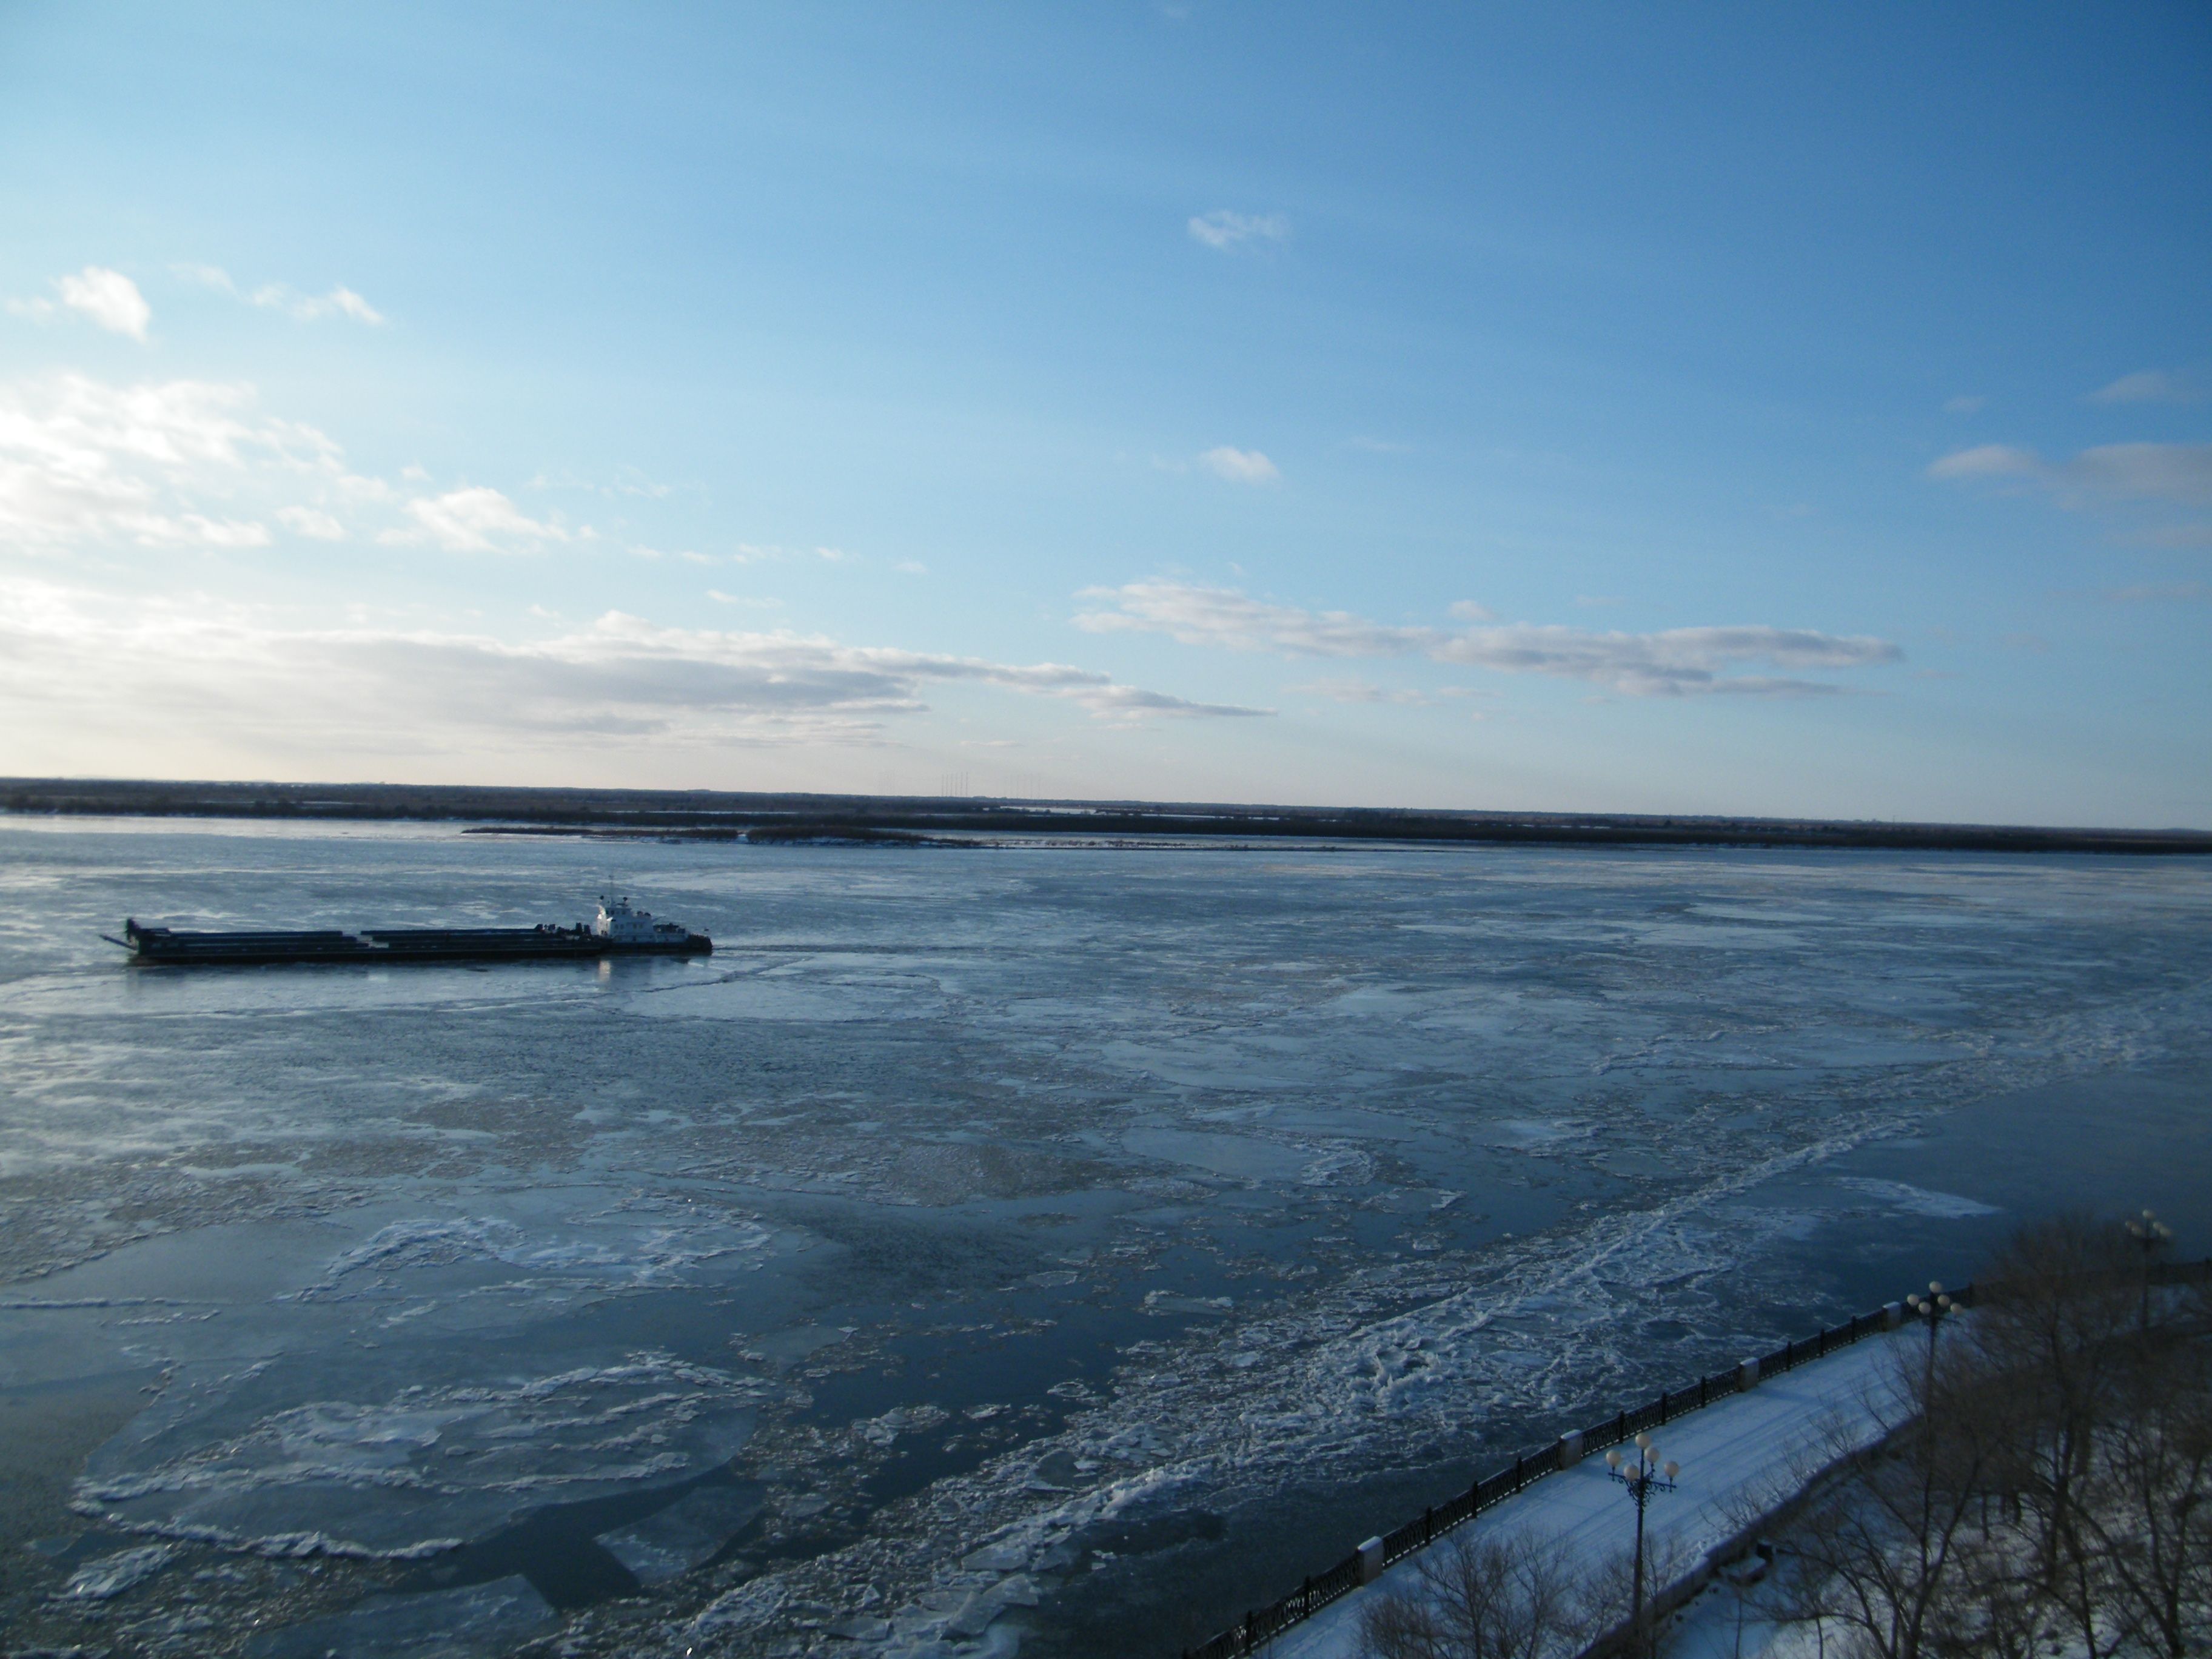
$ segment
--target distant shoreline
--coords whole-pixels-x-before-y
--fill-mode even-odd
[[[988,846],[975,836],[1080,837],[1083,846],[1152,837],[1254,842],[1293,839],[1375,843],[1856,849],[2212,856],[2212,832],[1610,813],[1552,813],[1115,801],[1093,802],[925,797],[364,784],[293,784],[0,778],[0,811],[21,815],[186,817],[291,821],[406,820],[471,823],[477,832],[804,845]]]

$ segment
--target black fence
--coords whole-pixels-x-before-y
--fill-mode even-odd
[[[1893,1304],[1686,1385],[1558,1441],[1475,1481],[1463,1492],[1382,1536],[1381,1565],[1386,1566],[1419,1551],[1455,1528],[1583,1455],[1615,1445],[1753,1385],[1757,1379],[1781,1374],[1920,1316],[1908,1304]],[[1196,1648],[1184,1650],[1183,1659],[1232,1659],[1255,1652],[1272,1639],[1367,1582],[1362,1555],[1356,1552],[1268,1607],[1249,1611],[1243,1621]],[[2202,1262],[2154,1264],[2147,1269],[2148,1283],[2160,1285],[2212,1281],[2212,1257]],[[1972,1307],[1976,1288],[1969,1285],[1950,1293],[1954,1307]]]

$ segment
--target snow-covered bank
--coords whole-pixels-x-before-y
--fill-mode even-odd
[[[1738,1535],[1749,1518],[1789,1498],[1813,1468],[1877,1440],[1885,1431],[1877,1406],[1891,1397],[1894,1369],[1925,1339],[1917,1325],[1865,1340],[1669,1423],[1652,1437],[1665,1456],[1681,1464],[1674,1492],[1655,1495],[1646,1514],[1646,1548],[1663,1583],[1691,1570],[1705,1554]],[[1556,1541],[1576,1559],[1595,1565],[1626,1555],[1633,1547],[1636,1511],[1601,1456],[1593,1455],[1494,1506],[1458,1532],[1390,1567],[1376,1583],[1340,1600],[1274,1642],[1273,1659],[1355,1659],[1360,1650],[1361,1609],[1380,1595],[1422,1593],[1422,1565],[1468,1540],[1497,1532]]]

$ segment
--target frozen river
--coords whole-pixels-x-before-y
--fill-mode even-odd
[[[2201,1254],[2212,1213],[2212,867],[2197,860],[1464,848],[832,849],[587,843],[463,835],[457,828],[0,820],[0,1617],[9,1644],[257,1656],[545,1653],[1171,1654],[1567,1421],[1971,1265],[1996,1232],[2063,1203],[2160,1207]],[[486,968],[131,970],[98,938],[130,915],[186,927],[573,921],[611,879],[651,909],[715,935],[713,958]]]

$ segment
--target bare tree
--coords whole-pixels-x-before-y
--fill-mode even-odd
[[[1760,1527],[1785,1497],[1795,1505],[1774,1574],[1758,1595],[1763,1615],[1803,1626],[1822,1659],[2086,1659],[2212,1655],[2212,1306],[2203,1288],[2148,1296],[2144,1267],[2122,1228],[2071,1215],[2022,1230],[2002,1250],[1977,1289],[1972,1316],[1953,1328],[1931,1320],[1925,1343],[1904,1344],[1851,1413],[1808,1437],[1761,1491],[1743,1492],[1735,1521]],[[1571,1580],[1557,1548],[1492,1539],[1429,1553],[1415,1585],[1363,1611],[1362,1631],[1369,1659],[1561,1659],[1571,1650],[1644,1641],[1626,1620],[1634,1600],[1628,1559],[1580,1563]],[[1735,1640],[1743,1646],[1747,1608],[1739,1593]],[[1662,1584],[1680,1572],[1677,1562],[1654,1566]],[[1881,1437],[1866,1450],[1869,1419]]]
[[[1960,1541],[1953,1580],[1940,1601],[1933,1622],[1935,1650],[1979,1659],[2043,1659],[2062,1633],[2062,1612],[2045,1592],[2035,1568],[2033,1544],[2000,1518],[1996,1528],[1980,1527]]]
[[[2123,1393],[2101,1440],[2090,1499],[2076,1507],[2076,1553],[2099,1563],[2106,1604],[2123,1628],[2175,1659],[2212,1647],[2212,1358],[2203,1340],[2153,1329],[2138,1343],[2122,1378]]]
[[[1915,1659],[1941,1650],[1940,1636],[1956,1625],[1948,1601],[1963,1585],[1962,1549],[1973,1533],[1975,1455],[1970,1450],[1966,1468],[1958,1467],[1946,1448],[1917,1429],[1905,1434],[1837,1483],[1807,1510],[1792,1537],[1796,1597],[1791,1617],[1841,1626],[1853,1648],[1879,1659]]]
[[[2212,1350],[2199,1297],[2166,1297],[2163,1317],[2152,1321],[2125,1235],[2117,1227],[2070,1216],[2021,1231],[2002,1251],[1977,1293],[1975,1315],[1922,1362],[1899,1362],[1888,1382],[1900,1410],[1868,1404],[1891,1431],[1878,1453],[1828,1483],[1789,1536],[1793,1565],[1778,1589],[1781,1615],[1844,1629],[1843,1646],[1876,1659],[2027,1659],[2059,1649],[2096,1659],[2143,1645],[2172,1659],[2203,1650],[2212,1629]]]
[[[1415,1588],[1374,1598],[1361,1612],[1362,1652],[1373,1659],[1557,1659],[1579,1648],[1583,1635],[1574,1578],[1558,1545],[1519,1536],[1469,1538],[1460,1534],[1419,1557]]]
[[[1664,1532],[1646,1537],[1644,1553],[1644,1576],[1646,1592],[1644,1615],[1640,1629],[1634,1617],[1636,1567],[1634,1552],[1626,1547],[1612,1551],[1594,1564],[1585,1564],[1575,1588],[1576,1618],[1585,1648],[1639,1656],[1646,1652],[1656,1636],[1652,1600],[1683,1577],[1694,1565],[1695,1553],[1681,1538]]]
[[[1999,1479],[2011,1501],[2024,1503],[2037,1522],[2041,1567],[2046,1586],[2057,1590],[2074,1528],[2076,1489],[2087,1474],[2098,1431],[2110,1413],[2123,1351],[2120,1340],[2135,1324],[2136,1272],[2125,1236],[2117,1226],[2072,1213],[2016,1232],[1990,1265],[1978,1294],[1972,1335],[1983,1364],[2011,1383],[2005,1468]]]

